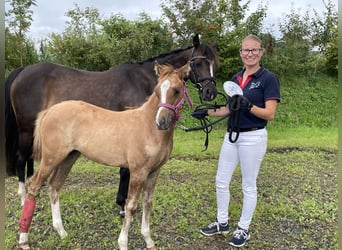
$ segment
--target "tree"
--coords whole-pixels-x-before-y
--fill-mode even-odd
[[[322,18],[314,9],[314,15],[311,21],[311,26],[313,27],[312,38],[312,42],[313,46],[317,46],[320,53],[317,53],[314,59],[312,60],[315,66],[328,73],[333,75],[337,75],[338,65],[338,61],[337,57],[338,51],[338,30],[337,26],[338,22],[338,15],[334,5],[330,0],[326,4],[324,0],[323,1],[325,7],[325,11]],[[325,66],[322,68],[322,64]]]
[[[104,31],[113,47],[111,54],[111,60],[113,65],[114,65],[129,61],[142,61],[168,51],[172,48],[173,42],[170,35],[169,37],[167,26],[160,20],[153,20],[145,13],[140,13],[138,20],[134,21],[127,20],[120,15],[113,15],[108,19],[103,21],[102,23]]]
[[[311,52],[311,38],[310,17],[308,9],[303,16],[292,7],[289,14],[284,14],[279,25],[280,38],[274,42],[274,46],[272,56],[266,56],[265,60],[270,67],[269,68],[280,76],[288,75],[305,74],[309,71],[309,63]]]
[[[167,26],[160,20],[153,20],[145,13],[141,13],[137,21],[131,21],[124,18],[120,15],[113,15],[107,19],[101,19],[97,9],[87,7],[83,10],[76,5],[74,9],[68,11],[66,15],[71,19],[67,21],[67,29],[61,34],[50,34],[48,39],[42,41],[41,52],[45,59],[50,60],[73,67],[87,70],[98,71],[106,70],[113,66],[130,61],[141,61],[168,51],[172,48],[173,43],[171,38],[168,34]]]
[[[247,12],[249,9],[250,0],[243,4],[238,0],[164,0],[161,5],[163,10],[163,14],[168,20],[170,32],[178,45],[183,45],[188,43],[194,33],[199,33],[203,41],[217,43],[217,47],[220,58],[220,68],[216,76],[226,79],[232,76],[232,74],[241,68],[241,62],[239,58],[239,47],[242,38],[250,33],[257,35],[261,34],[261,29],[263,24],[263,20],[266,16],[266,6],[259,6],[256,11],[247,16]]]
[[[110,52],[108,46],[107,41],[100,24],[101,19],[98,10],[92,7],[87,7],[82,9],[75,3],[75,8],[66,12],[66,16],[70,19],[66,23],[67,27],[61,34],[51,33],[48,38],[42,41],[40,48],[42,59],[52,61],[76,68],[95,71],[101,71],[109,69],[111,65],[108,56]]]
[[[19,55],[20,66],[24,66],[24,59],[25,49],[25,33],[28,31],[32,21],[32,16],[33,12],[30,8],[33,6],[36,6],[36,0],[7,0],[12,8],[12,9],[5,13],[5,16],[8,17],[8,25],[10,29],[14,34],[15,38],[15,43],[17,47],[17,52]],[[7,31],[9,32],[9,28]]]

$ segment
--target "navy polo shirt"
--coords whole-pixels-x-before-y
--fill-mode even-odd
[[[276,75],[260,65],[260,69],[256,72],[248,77],[243,87],[242,80],[245,69],[242,70],[234,75],[231,80],[236,83],[239,84],[243,91],[243,95],[252,103],[257,106],[263,108],[265,107],[265,101],[270,100],[276,100],[280,103],[280,83],[279,79]],[[251,113],[247,110],[240,110],[240,121],[239,128],[250,128],[265,127],[268,121],[257,117]],[[230,124],[231,122],[229,119],[228,123],[228,127],[235,127],[234,124]]]

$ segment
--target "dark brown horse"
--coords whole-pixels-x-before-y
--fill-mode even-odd
[[[149,221],[152,205],[153,194],[158,176],[161,168],[168,160],[173,148],[173,135],[176,121],[179,117],[178,111],[182,108],[187,91],[183,78],[189,73],[190,69],[189,63],[178,69],[169,66],[156,64],[156,72],[159,76],[157,85],[152,94],[144,104],[138,108],[119,112],[106,109],[81,101],[72,100],[61,102],[39,113],[34,134],[34,155],[39,164],[39,169],[28,181],[28,190],[19,222],[20,227],[19,246],[23,249],[29,249],[28,241],[29,230],[34,212],[37,196],[42,185],[48,180],[53,220],[53,225],[62,238],[66,236],[59,210],[59,192],[73,164],[73,160],[81,153],[90,159],[108,166],[126,166],[130,171],[129,189],[125,212],[125,217],[118,241],[120,249],[127,250],[128,242],[128,233],[132,217],[136,212],[140,195],[142,193],[142,216],[141,231],[148,249],[157,249],[151,237]]]
[[[8,176],[19,175],[19,194],[23,203],[25,195],[25,169],[27,165],[26,177],[33,175],[32,145],[33,141],[34,122],[38,113],[54,104],[67,100],[82,100],[104,108],[119,111],[124,110],[128,107],[141,105],[152,92],[157,83],[157,78],[153,69],[155,60],[162,64],[169,64],[176,68],[190,61],[191,69],[190,76],[183,80],[189,80],[198,88],[201,100],[213,100],[217,94],[214,74],[218,66],[218,57],[214,46],[207,44],[201,44],[197,34],[193,39],[193,45],[183,49],[177,49],[142,62],[121,64],[104,72],[91,72],[69,68],[64,66],[52,63],[40,63],[20,68],[12,72],[6,82],[6,91],[5,95],[6,107],[6,149],[7,163],[6,168]],[[120,183],[117,198],[117,204],[123,207],[126,199],[129,179],[128,169],[120,168]]]

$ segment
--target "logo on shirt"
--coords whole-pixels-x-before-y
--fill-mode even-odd
[[[261,81],[256,81],[258,82],[251,82],[250,87],[249,85],[249,89],[255,89],[260,87],[261,83]]]

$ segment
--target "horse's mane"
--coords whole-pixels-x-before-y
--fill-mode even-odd
[[[122,64],[122,65],[127,64],[138,64],[143,65],[141,64],[153,62],[161,58],[164,58],[172,55],[177,54],[182,52],[193,48],[194,46],[192,45],[185,48],[174,49],[174,50],[164,53],[161,54],[157,56],[149,58],[145,60],[141,61],[129,61]],[[216,50],[207,44],[201,44],[204,49],[205,54],[213,54],[213,58],[215,58],[215,64],[218,65],[219,61]]]
[[[154,57],[152,57],[143,61],[135,62],[131,61],[123,63],[125,64],[143,64],[147,62],[153,62],[158,59],[161,58],[163,58],[174,54],[178,54],[179,53],[187,50],[193,48],[193,46],[189,46],[185,48],[181,48],[170,51],[166,53],[164,53]]]

